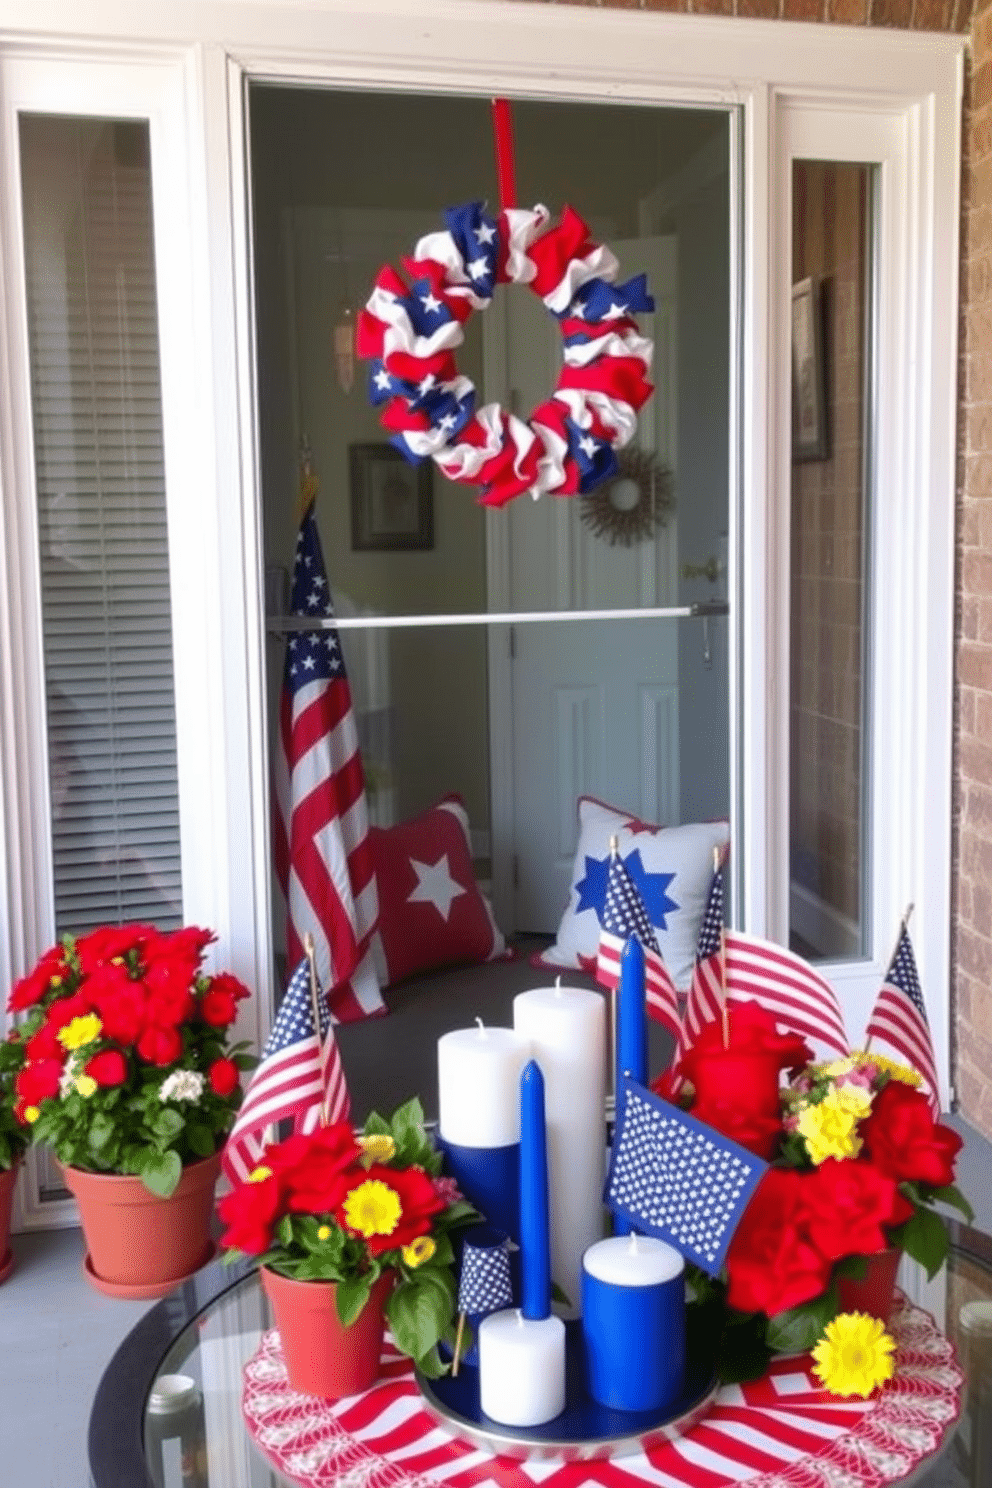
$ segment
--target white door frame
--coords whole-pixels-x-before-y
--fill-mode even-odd
[[[782,273],[789,204],[781,189],[781,143],[804,110],[885,115],[897,122],[906,184],[890,244],[901,292],[892,314],[907,355],[891,372],[910,521],[891,530],[894,609],[885,638],[895,676],[911,682],[898,701],[902,749],[891,763],[875,858],[887,865],[886,896],[899,907],[915,901],[914,942],[946,1080],[950,839],[952,598],[959,174],[964,37],[796,24],[475,0],[238,0],[177,5],[173,0],[76,0],[69,18],[63,0],[0,0],[4,168],[0,310],[0,564],[7,598],[0,600],[0,821],[6,852],[0,863],[0,976],[8,983],[28,967],[52,935],[50,873],[39,825],[47,822],[37,596],[16,173],[11,173],[11,121],[17,106],[17,67],[38,63],[33,108],[102,115],[120,106],[99,77],[133,91],[124,114],[150,115],[143,91],[167,90],[160,137],[169,221],[156,209],[170,515],[176,538],[176,651],[207,671],[207,716],[192,718],[191,693],[177,698],[186,911],[220,930],[219,954],[259,989],[263,1029],[271,963],[262,582],[244,88],[248,79],[353,87],[728,108],[741,170],[732,201],[741,245],[732,339],[730,597],[732,609],[731,711],[739,734],[731,765],[735,921],[751,930],[781,934],[787,867],[783,789],[788,698],[780,651],[788,609],[788,276]],[[892,938],[881,914],[864,978],[879,977]]]

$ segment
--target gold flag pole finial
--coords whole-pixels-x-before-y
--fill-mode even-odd
[[[301,521],[309,507],[315,499],[319,489],[319,483],[313,466],[311,446],[307,434],[302,434],[300,442],[298,500],[298,517]]]

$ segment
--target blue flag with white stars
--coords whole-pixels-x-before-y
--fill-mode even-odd
[[[718,1275],[737,1226],[768,1164],[740,1145],[650,1091],[625,1075],[619,1093],[617,1120],[604,1198],[608,1209],[628,1220],[639,1233],[655,1236],[678,1249],[683,1256],[712,1276]]]
[[[302,617],[325,618],[334,616],[312,501],[298,532],[291,599],[291,614]],[[337,630],[315,630],[292,634],[287,645],[284,675],[285,684],[291,693],[316,680],[330,680],[346,677]]]

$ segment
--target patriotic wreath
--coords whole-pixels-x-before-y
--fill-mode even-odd
[[[593,242],[581,217],[566,206],[557,225],[550,225],[548,209],[505,207],[491,217],[478,202],[447,210],[444,230],[423,236],[403,264],[406,278],[389,264],[381,269],[357,325],[357,354],[371,361],[370,396],[393,443],[414,464],[430,456],[449,480],[481,486],[480,504],[499,507],[521,494],[569,496],[587,493],[618,472],[616,451],[629,443],[636,430],[637,412],[654,390],[648,379],[654,344],[640,333],[635,314],[655,309],[643,274],[614,286],[619,264],[611,249]],[[458,371],[454,351],[464,340],[463,326],[473,312],[489,306],[497,283],[528,284],[560,324],[564,359],[554,393],[524,420],[493,402],[477,408],[474,382]]]

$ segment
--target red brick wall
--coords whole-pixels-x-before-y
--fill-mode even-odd
[[[587,0],[626,9],[771,18],[970,33],[973,48],[966,85],[962,190],[962,240],[957,517],[958,536],[952,932],[951,968],[953,1077],[962,1114],[992,1138],[992,0]]]

